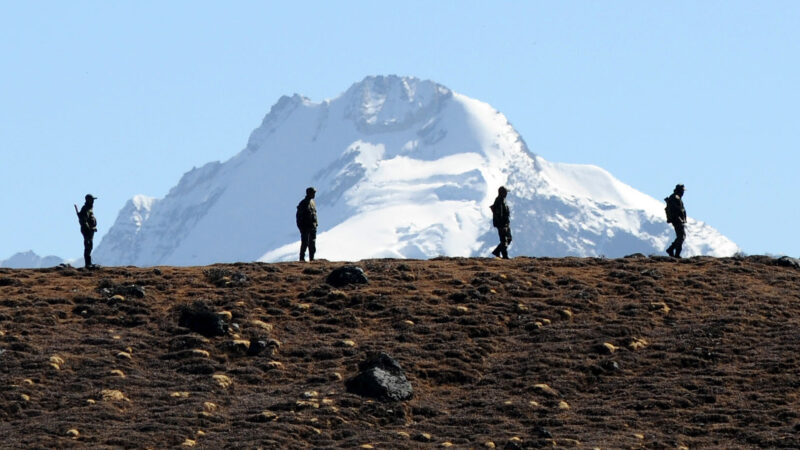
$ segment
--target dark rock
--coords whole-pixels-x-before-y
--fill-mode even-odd
[[[5,286],[10,286],[17,285],[17,286],[21,284],[20,282],[11,278],[0,278],[0,287]]]
[[[621,369],[620,368],[619,364],[615,361],[611,360],[604,360],[599,364],[602,369],[606,372],[609,373],[617,372]]]
[[[386,353],[382,352],[376,355],[372,355],[358,366],[361,373],[346,381],[346,387],[348,392],[385,401],[400,401],[410,399],[413,393],[412,387],[399,364]]]
[[[775,261],[776,265],[787,267],[792,267],[800,270],[800,259],[784,256],[779,258]]]
[[[185,327],[206,337],[221,336],[227,334],[228,326],[219,315],[210,310],[203,303],[197,302],[190,306],[185,306],[181,308],[181,312],[179,320],[179,326]]]
[[[158,268],[156,268],[152,270],[155,275],[161,276],[162,275],[162,271]]]
[[[356,266],[342,266],[332,271],[326,279],[327,283],[335,287],[342,287],[351,284],[366,284],[369,282],[364,272],[364,270]]]
[[[249,356],[256,356],[268,348],[268,344],[267,344],[266,340],[261,339],[257,338],[251,338],[247,354]]]
[[[624,259],[632,259],[647,258],[647,256],[641,253],[635,253],[628,255],[624,256]]]

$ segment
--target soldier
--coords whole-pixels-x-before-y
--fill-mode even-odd
[[[512,239],[510,228],[510,211],[505,201],[507,194],[507,189],[502,186],[498,189],[498,194],[491,208],[493,215],[493,226],[497,228],[500,240],[500,244],[491,253],[496,257],[500,257],[501,253],[503,259],[508,259],[507,247],[511,243]]]
[[[91,254],[93,247],[93,238],[94,234],[97,230],[97,224],[96,219],[93,213],[93,206],[94,200],[98,198],[88,194],[85,197],[85,203],[79,212],[76,205],[74,205],[79,221],[80,226],[84,241],[84,252],[85,268],[90,269],[96,268],[96,266],[91,263]]]
[[[672,244],[666,249],[667,254],[672,257],[681,258],[682,245],[685,239],[686,234],[685,230],[686,214],[682,198],[686,189],[683,184],[677,184],[672,195],[664,199],[667,204],[666,209],[667,221],[673,225],[676,234],[676,238]]]
[[[305,261],[305,252],[307,247],[309,254],[309,261],[313,261],[316,249],[315,245],[316,237],[316,231],[318,225],[316,207],[314,199],[316,191],[313,187],[306,188],[306,197],[297,205],[296,222],[301,235],[300,261]]]

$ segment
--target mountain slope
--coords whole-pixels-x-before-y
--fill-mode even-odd
[[[800,338],[800,270],[789,261],[763,257],[733,258],[519,258],[506,261],[477,258],[360,261],[370,283],[333,288],[324,281],[342,262],[215,265],[211,267],[104,267],[95,271],[77,269],[0,270],[0,431],[4,448],[176,448],[182,445],[208,449],[241,448],[287,449],[336,448],[420,449],[515,448],[693,449],[800,448]],[[381,402],[347,392],[346,383],[371,352],[386,352],[398,361],[413,388],[413,398],[402,402]],[[199,302],[228,322],[228,333],[207,338],[180,325],[182,308]],[[250,341],[270,343],[258,354],[249,353]]]
[[[333,260],[351,260],[375,257],[427,258],[439,255],[461,256],[486,255],[497,239],[488,208],[500,185],[507,185],[512,216],[512,255],[595,255],[618,256],[634,252],[661,253],[673,235],[664,219],[661,203],[616,180],[608,173],[596,167],[552,163],[532,154],[505,117],[490,106],[429,81],[391,76],[366,78],[335,99],[316,103],[300,96],[282,97],[252,134],[246,148],[225,163],[214,162],[188,172],[165,198],[138,206],[133,202],[126,206],[95,252],[95,260],[104,265],[192,265],[216,262],[294,260],[300,244],[292,215],[307,186],[316,186],[320,224],[317,257]],[[730,255],[738,250],[735,244],[706,225],[690,219],[685,254]]]

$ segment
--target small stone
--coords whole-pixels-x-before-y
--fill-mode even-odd
[[[319,407],[320,406],[318,402],[301,400],[297,400],[295,404],[298,408],[309,408],[318,409]]]
[[[265,410],[260,413],[259,418],[258,416],[259,421],[267,422],[277,420],[279,416],[275,413],[271,411]]]
[[[198,430],[195,434],[197,435],[195,436],[199,436],[201,437],[206,435],[206,433],[202,430]]]
[[[646,340],[642,338],[632,338],[630,342],[628,343],[628,347],[632,350],[637,350],[642,349],[648,346],[649,342]]]
[[[362,448],[366,449],[370,449],[375,448],[370,444],[363,444],[359,447]]]
[[[650,310],[664,314],[668,314],[671,310],[665,302],[653,302],[651,303],[650,304]]]
[[[101,391],[101,395],[104,401],[130,401],[122,392],[118,390],[105,389]]]
[[[543,318],[539,320],[541,320],[542,324],[546,325],[550,325],[552,322],[551,320],[546,318]]]
[[[216,374],[211,377],[217,382],[218,385],[224,389],[229,387],[231,386],[233,382],[229,376],[222,374]]]
[[[339,373],[337,372],[333,372],[331,375],[332,382],[333,381],[341,381],[343,380],[343,376]]]
[[[75,439],[79,438],[80,434],[78,430],[76,429],[69,429],[71,430],[67,430],[66,434],[74,439]]]
[[[111,300],[118,301],[124,301],[125,299],[125,297],[119,294],[118,294],[111,296]]]
[[[231,312],[229,311],[223,310],[225,311],[221,311],[217,312],[217,315],[222,319],[226,321],[231,321],[233,316]]]
[[[204,402],[203,404],[203,408],[205,412],[212,413],[216,411],[218,409],[218,405],[212,402]]]
[[[96,401],[93,399],[88,399],[86,400],[87,404],[92,405],[96,404]]]
[[[402,431],[398,431],[396,434],[401,437],[406,438],[410,438],[410,434],[406,432]]]
[[[535,384],[533,387],[534,390],[539,393],[547,396],[554,397],[558,397],[559,393],[555,390],[546,384]]]
[[[60,366],[64,365],[65,362],[64,359],[57,355],[54,355],[49,358],[50,363]]]
[[[187,438],[181,445],[181,446],[186,447],[194,447],[196,444],[196,440],[191,439]]]
[[[537,401],[533,400],[530,400],[529,403],[530,406],[535,407],[539,407],[540,405]]]
[[[249,323],[257,328],[261,328],[267,332],[271,332],[273,329],[273,325],[264,322],[260,320],[253,320]]]
[[[130,353],[126,352],[118,352],[116,355],[118,358],[131,360],[132,359],[132,355]]]
[[[413,439],[420,442],[430,442],[433,440],[432,436],[428,433],[419,433],[415,435]]]
[[[60,365],[56,363],[50,363],[50,367],[51,367],[56,370],[60,370]]]
[[[302,394],[303,398],[309,399],[318,397],[318,392],[314,391],[307,391]]]
[[[486,448],[492,449],[496,448],[496,444],[492,441],[487,441],[482,445]]]
[[[126,378],[126,376],[122,370],[118,369],[114,369],[109,372],[109,375],[116,376],[122,378]]]
[[[633,436],[638,439],[643,440],[645,439],[645,436],[643,434],[639,433],[634,433]]]
[[[569,309],[561,309],[563,310],[559,310],[559,314],[563,320],[571,320],[573,317],[573,312]]]
[[[325,398],[323,399],[322,400],[322,404],[325,405],[331,405],[335,402],[331,399]]]
[[[311,306],[311,304],[309,303],[301,303],[296,305],[295,304],[295,309],[303,311],[307,311],[310,310]]]
[[[447,441],[441,444],[441,447],[450,448],[448,447],[453,447],[453,444],[451,442]]]
[[[565,401],[561,400],[563,401],[560,401],[558,407],[562,410],[568,410],[570,409],[570,405]]]
[[[339,345],[343,347],[348,347],[353,348],[351,347],[356,347],[356,343],[352,340],[343,340],[339,342]]]
[[[596,345],[592,348],[596,353],[608,355],[614,353],[617,349],[617,347],[610,343],[606,342],[605,343]]]
[[[277,361],[269,361],[267,364],[267,366],[273,369],[281,369],[283,368],[283,364],[281,362]]]
[[[409,320],[403,320],[402,323],[407,326],[410,327],[412,327],[416,324],[413,321]]]
[[[192,349],[191,352],[193,355],[207,358],[210,357],[210,353],[206,350],[200,349]]]
[[[281,341],[280,341],[276,339],[272,338],[267,340],[267,345],[271,347],[280,348],[282,344]]]
[[[519,313],[526,312],[530,309],[527,306],[521,303],[518,303],[516,306],[516,311]]]
[[[21,400],[25,401],[26,402],[30,401],[30,396],[24,393],[20,395]]]
[[[190,393],[186,391],[177,391],[171,393],[170,396],[174,398],[188,398],[190,395]]]
[[[464,314],[469,312],[469,308],[465,307],[467,306],[460,305],[455,308],[457,313],[458,314]]]
[[[24,384],[29,385],[33,385],[35,384],[33,380],[29,379],[25,379],[21,382]]]

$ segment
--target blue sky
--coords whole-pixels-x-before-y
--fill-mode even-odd
[[[95,205],[100,237],[109,229],[126,200],[139,193],[162,198],[186,171],[214,160],[226,160],[245,147],[249,135],[281,95],[299,93],[317,101],[336,96],[367,75],[410,75],[433,80],[503,111],[534,152],[551,161],[592,164],[602,167],[624,182],[660,200],[680,181],[688,186],[685,202],[689,215],[709,223],[749,252],[800,255],[798,189],[800,154],[800,1],[611,2],[357,1],[328,2],[78,1],[3,2],[0,20],[0,168],[2,216],[0,223],[0,260],[25,249],[74,259],[82,254],[82,242],[72,206],[89,191],[100,198]]]

